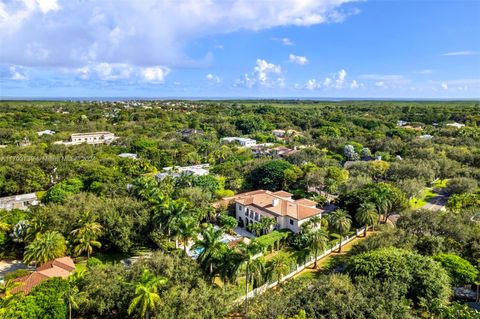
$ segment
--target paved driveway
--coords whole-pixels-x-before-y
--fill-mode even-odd
[[[444,195],[440,195],[433,197],[427,204],[422,207],[423,209],[428,210],[437,211],[445,209],[445,205],[448,199],[448,197]]]
[[[9,272],[11,272],[20,269],[29,269],[33,271],[34,267],[29,267],[24,264],[21,260],[1,260],[0,263],[0,280],[3,280],[4,276]]]

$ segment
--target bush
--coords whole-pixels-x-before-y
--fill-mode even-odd
[[[393,248],[384,248],[354,256],[348,261],[347,272],[355,278],[367,277],[384,282],[395,282],[403,286],[403,293],[411,300],[418,305],[434,306],[447,304],[451,293],[450,282],[448,274],[441,266],[441,265],[429,257],[423,256],[411,251]]]
[[[87,261],[87,267],[90,268],[95,267],[101,265],[103,265],[103,262],[97,258],[95,257],[90,257]]]
[[[452,254],[441,254],[434,257],[435,260],[441,263],[443,267],[448,273],[452,281],[453,285],[459,286],[467,284],[474,283],[477,278],[479,272],[470,262],[456,255]]]

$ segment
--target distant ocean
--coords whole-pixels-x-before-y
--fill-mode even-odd
[[[325,101],[330,102],[353,101],[434,101],[480,101],[480,98],[467,98],[463,99],[459,98],[386,98],[360,97],[347,97],[343,98],[335,97],[6,97],[0,96],[0,101],[81,101],[106,101],[110,102],[119,101],[144,101],[167,100],[178,100],[201,101],[232,101],[247,100],[284,101]]]

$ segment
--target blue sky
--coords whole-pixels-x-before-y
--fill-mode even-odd
[[[439,1],[388,0],[364,1],[336,0],[178,0],[100,0],[96,1],[56,0],[0,0],[0,97],[242,97],[435,98],[480,98],[480,1],[445,0]]]

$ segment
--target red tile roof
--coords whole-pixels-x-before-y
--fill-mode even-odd
[[[75,266],[73,260],[69,256],[65,257],[62,257],[48,262],[40,266],[33,272],[31,274],[14,279],[13,280],[22,284],[14,288],[10,291],[14,294],[20,292],[27,294],[36,286],[42,282],[54,277],[66,278],[75,270]]]
[[[231,199],[231,200],[242,205],[256,207],[273,216],[288,216],[297,220],[303,220],[323,213],[324,211],[315,207],[315,202],[305,199],[301,199],[296,201],[291,199],[291,194],[284,191],[273,192],[262,190],[240,194]]]

